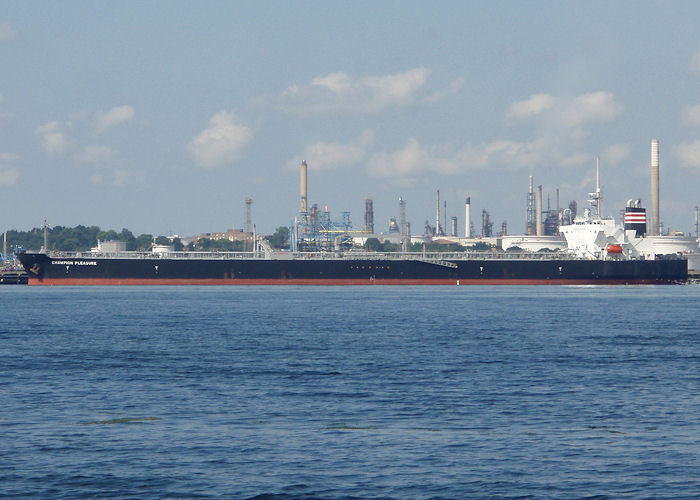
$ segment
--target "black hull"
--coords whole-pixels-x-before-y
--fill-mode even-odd
[[[258,284],[317,284],[321,285],[380,284],[618,284],[650,283],[659,284],[683,282],[688,278],[687,260],[632,260],[624,261],[602,260],[551,259],[538,260],[486,258],[482,259],[429,261],[415,258],[411,259],[381,258],[376,259],[320,258],[313,256],[303,259],[215,258],[210,259],[174,257],[115,258],[99,257],[53,258],[41,253],[23,253],[18,258],[27,271],[30,285],[90,285],[229,284],[233,285]]]

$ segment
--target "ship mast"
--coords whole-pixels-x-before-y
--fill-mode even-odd
[[[588,199],[590,204],[595,207],[596,217],[601,219],[601,201],[602,199],[600,185],[600,166],[599,157],[596,157],[596,187],[595,192],[588,193]]]
[[[597,217],[601,218],[601,201],[600,180],[600,164],[599,157],[596,157],[596,207]]]
[[[44,239],[42,251],[47,253],[48,249],[48,235],[47,230],[48,226],[46,218],[44,219],[43,230],[43,241]]]

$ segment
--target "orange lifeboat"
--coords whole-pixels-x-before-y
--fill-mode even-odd
[[[607,245],[606,250],[608,254],[622,254],[623,250],[621,245],[615,244],[611,244]]]

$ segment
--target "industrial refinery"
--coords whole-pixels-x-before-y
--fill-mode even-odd
[[[413,225],[407,218],[406,211],[409,201],[402,196],[396,198],[396,215],[376,217],[374,200],[368,196],[364,201],[364,212],[359,227],[353,224],[351,211],[342,211],[336,216],[331,214],[328,206],[310,202],[308,187],[308,165],[305,160],[300,162],[299,207],[289,224],[289,252],[341,252],[366,248],[369,240],[376,240],[382,247],[395,251],[409,252],[424,251],[429,244],[431,251],[463,249],[491,250],[498,252],[545,252],[566,253],[580,258],[599,259],[609,257],[607,249],[609,245],[620,248],[627,259],[654,259],[658,256],[681,255],[688,260],[691,274],[700,273],[700,250],[698,244],[698,206],[694,214],[694,235],[664,228],[661,218],[659,140],[651,139],[650,174],[651,208],[649,214],[640,197],[632,197],[619,209],[621,224],[604,214],[602,209],[601,166],[599,158],[595,158],[595,188],[587,195],[587,204],[581,207],[575,199],[562,202],[558,188],[545,196],[542,184],[536,185],[533,175],[528,176],[523,206],[522,231],[510,231],[507,220],[496,225],[488,208],[474,209],[471,195],[464,196],[464,205],[448,211],[448,204],[438,188],[434,191],[434,207],[426,207],[426,212],[435,211],[420,224]],[[246,249],[258,250],[264,239],[256,233],[251,214],[252,197],[245,198],[244,230],[230,230],[224,233],[207,233],[201,237],[246,242]]]
[[[596,158],[595,190],[588,194],[589,205],[579,215],[575,202],[562,209],[557,192],[555,209],[549,197],[544,211],[542,185],[535,191],[533,177],[529,178],[525,215],[525,235],[508,236],[506,221],[502,223],[500,232],[494,235],[492,218],[486,209],[481,210],[481,235],[474,235],[470,196],[465,198],[464,236],[458,235],[459,223],[456,215],[449,216],[447,201],[435,191],[435,219],[426,219],[423,234],[413,235],[406,214],[407,201],[402,197],[397,198],[398,217],[389,217],[387,233],[376,233],[373,199],[365,199],[364,228],[354,229],[349,212],[341,212],[341,219],[333,219],[327,205],[322,209],[308,201],[308,163],[301,161],[299,210],[290,224],[290,250],[275,250],[266,239],[258,237],[251,215],[252,198],[245,198],[246,234],[252,229],[252,248],[237,252],[175,251],[170,247],[154,246],[150,252],[129,252],[122,248],[108,249],[100,245],[89,252],[52,252],[45,248],[38,252],[21,252],[16,256],[26,270],[29,285],[51,285],[256,284],[342,285],[497,284],[681,284],[698,271],[698,238],[680,234],[661,234],[660,203],[658,196],[652,198],[652,222],[648,225],[645,210],[640,199],[629,199],[624,210],[623,225],[602,213],[601,164]],[[658,140],[652,142],[652,190],[658,189],[660,164]]]
[[[326,205],[322,208],[309,202],[308,187],[308,166],[305,160],[300,163],[300,199],[299,210],[290,224],[290,250],[295,251],[337,251],[365,245],[373,237],[380,242],[400,245],[401,250],[406,251],[416,244],[457,244],[467,247],[491,248],[501,250],[538,252],[547,251],[570,251],[585,257],[598,258],[607,244],[623,245],[631,257],[653,258],[657,255],[680,254],[690,255],[692,271],[697,269],[698,239],[697,207],[695,211],[695,236],[663,229],[660,207],[659,188],[660,168],[658,139],[652,139],[650,168],[651,188],[651,209],[649,218],[641,198],[631,198],[621,210],[623,221],[619,227],[613,218],[604,216],[601,206],[603,198],[600,181],[601,171],[600,160],[596,158],[596,189],[588,194],[588,205],[581,210],[576,200],[570,200],[562,206],[558,188],[554,193],[554,201],[548,193],[545,202],[542,185],[536,185],[533,176],[529,175],[524,206],[524,231],[520,234],[509,234],[507,220],[495,226],[491,214],[485,207],[474,213],[471,196],[465,196],[464,207],[449,214],[448,207],[438,188],[435,192],[434,218],[427,218],[417,232],[406,216],[407,200],[400,195],[397,199],[397,215],[387,216],[385,224],[379,224],[374,212],[373,198],[366,198],[362,225],[358,229],[352,224],[350,211],[341,212],[339,217],[334,218]],[[583,243],[581,236],[584,225],[597,236],[593,240]],[[378,229],[378,225],[385,227],[384,231]]]

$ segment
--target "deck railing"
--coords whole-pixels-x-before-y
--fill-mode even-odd
[[[553,252],[508,252],[486,251],[444,252],[378,252],[349,250],[345,252],[287,252],[283,251],[271,252],[193,252],[189,251],[157,253],[151,252],[126,251],[122,252],[75,252],[51,251],[47,254],[54,259],[81,259],[85,260],[110,258],[117,259],[149,259],[158,260],[163,259],[186,260],[190,259],[205,260],[226,260],[230,259],[239,260],[247,259],[264,260],[413,260],[436,263],[447,263],[451,261],[480,260],[547,260],[576,259],[577,257],[565,251]]]

